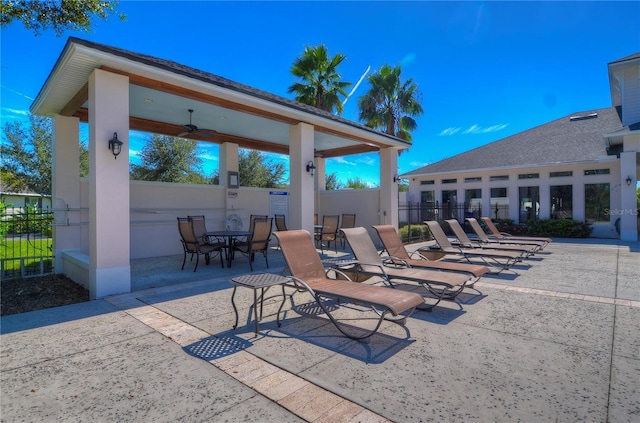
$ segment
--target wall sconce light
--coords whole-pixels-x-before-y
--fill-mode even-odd
[[[314,165],[313,161],[309,161],[307,165],[306,164],[306,169],[312,176],[315,175],[316,166]]]
[[[401,179],[397,174],[395,176],[394,174],[393,181],[395,183],[399,183]]]
[[[123,142],[119,140],[118,141],[117,132],[114,132],[113,138],[108,141],[108,147],[114,156],[114,159],[117,159],[117,156],[120,154],[122,147]]]
[[[626,183],[629,187],[630,186],[632,182],[632,179],[629,175],[626,179]]]

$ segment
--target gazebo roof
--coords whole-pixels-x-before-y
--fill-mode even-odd
[[[191,123],[199,128],[213,129],[189,134],[184,137],[217,143],[233,142],[241,147],[284,154],[289,152],[289,126],[304,122],[314,126],[314,147],[318,157],[331,157],[378,151],[382,148],[406,149],[411,145],[404,141],[316,108],[197,69],[168,60],[71,37],[68,41],[51,72],[32,105],[32,114],[74,116],[84,122],[88,121],[88,78],[96,68],[128,76],[130,85],[130,129],[175,136],[185,132],[184,124],[190,123],[189,109],[193,110]]]

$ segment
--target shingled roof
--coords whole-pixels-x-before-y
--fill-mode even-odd
[[[439,173],[448,173],[462,171],[535,166],[549,164],[567,163],[594,160],[607,156],[607,141],[603,134],[611,134],[623,128],[617,108],[612,107],[575,113],[460,154],[403,174],[402,177]]]

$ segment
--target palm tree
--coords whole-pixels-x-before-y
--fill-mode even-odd
[[[329,59],[327,48],[322,44],[315,47],[305,47],[304,53],[295,60],[290,70],[292,74],[302,80],[291,85],[288,89],[288,93],[295,93],[295,101],[314,106],[326,111],[333,113],[334,109],[340,115],[343,111],[343,104],[340,96],[347,98],[346,88],[352,83],[341,81],[341,76],[337,71],[338,65],[347,58],[339,53]]]
[[[371,84],[369,91],[359,98],[359,118],[365,125],[410,142],[411,138],[411,132],[417,128],[417,124],[413,117],[421,115],[423,111],[418,99],[420,95],[417,84],[411,78],[402,83],[401,78],[401,66],[394,67],[384,64],[377,73],[371,75],[367,78]]]

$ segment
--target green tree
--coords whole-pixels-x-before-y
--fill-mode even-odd
[[[401,181],[398,186],[398,192],[408,192],[409,190],[409,185],[407,182]]]
[[[44,195],[51,195],[52,159],[52,147],[53,133],[52,122],[51,118],[29,115],[29,125],[25,127],[21,121],[6,122],[4,129],[4,136],[0,146],[1,180],[5,190],[10,190],[16,192],[32,192]],[[82,141],[79,146],[80,152],[80,176],[86,177],[88,173],[88,150],[86,142]]]
[[[359,177],[357,177],[353,179],[348,179],[346,186],[347,188],[358,189],[363,189],[368,188],[368,185]]]
[[[57,36],[61,36],[65,30],[74,30],[88,32],[93,23],[92,19],[96,17],[106,21],[110,13],[115,13],[119,1],[81,0],[2,0],[0,20],[0,24],[3,29],[15,20],[21,21],[26,29],[32,30],[37,37],[42,31],[50,28],[54,30]],[[119,15],[120,20],[126,20],[125,15],[120,13]]]
[[[322,44],[315,47],[305,47],[303,54],[296,58],[290,70],[293,75],[302,81],[291,85],[288,89],[288,93],[294,93],[296,101],[313,106],[332,113],[336,112],[340,115],[343,111],[342,98],[347,98],[346,88],[353,84],[341,81],[341,76],[337,70],[338,65],[344,61],[347,57],[339,53],[330,58],[326,47]]]
[[[423,110],[419,100],[420,95],[417,84],[411,78],[402,83],[401,76],[401,66],[393,67],[385,64],[375,73],[367,77],[372,87],[359,99],[358,105],[359,111],[359,118],[365,125],[410,142],[412,140],[411,133],[418,127],[414,118],[422,114]]]
[[[333,173],[327,174],[325,177],[325,182],[326,190],[339,190],[343,188],[343,184],[338,181],[338,176],[337,171]]]
[[[137,180],[183,183],[205,184],[207,181],[204,175],[202,159],[197,156],[197,141],[163,135],[153,134],[147,141],[140,154],[141,165],[131,165],[131,178]]]
[[[20,121],[6,122],[4,129],[4,138],[0,148],[0,154],[3,172],[3,182],[6,175],[14,190],[32,192],[44,195],[51,195],[51,170],[52,122],[50,118],[40,117],[30,115],[30,126],[25,128]]]
[[[278,162],[270,158],[264,153],[254,150],[240,149],[238,153],[239,171],[239,177],[241,186],[271,188],[280,188],[284,186],[284,177],[286,170],[284,163]]]

